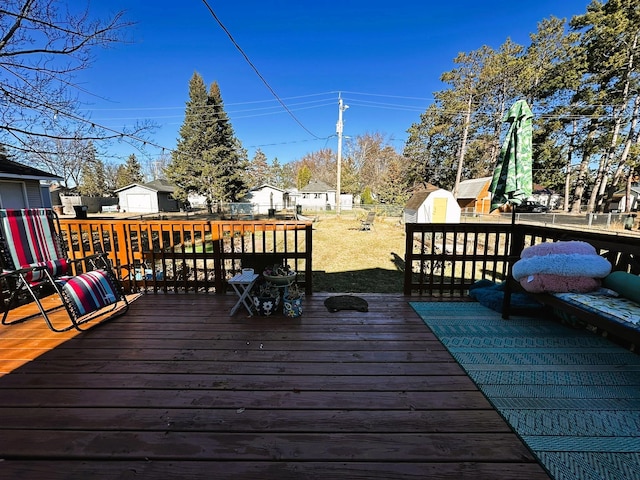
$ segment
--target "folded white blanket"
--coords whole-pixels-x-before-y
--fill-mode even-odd
[[[605,259],[597,255],[573,254],[552,254],[520,259],[513,266],[513,276],[517,281],[527,276],[541,273],[565,276],[581,276],[597,278],[605,278],[611,271],[611,264]]]

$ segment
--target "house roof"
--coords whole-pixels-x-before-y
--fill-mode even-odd
[[[115,190],[116,193],[138,186],[144,188],[157,192],[169,193],[173,193],[177,188],[166,179],[156,179],[154,181],[142,184],[136,183],[128,185],[119,189]]]
[[[270,188],[274,190],[277,190],[281,192],[282,192],[286,191],[278,187],[265,183],[258,186],[252,188],[248,191],[256,191],[261,190],[265,188]]]
[[[25,165],[13,161],[8,159],[3,155],[0,154],[0,177],[5,178],[27,179],[38,180],[62,180],[62,177]]]
[[[621,190],[616,191],[613,195],[614,198],[620,198],[625,196],[626,194],[626,188]],[[633,186],[629,188],[632,195],[635,194],[636,196],[640,196],[640,186]]]
[[[418,210],[423,203],[430,194],[435,191],[440,189],[433,185],[429,184],[423,189],[415,192],[405,205],[405,210]]]
[[[176,189],[175,185],[165,179],[156,179],[156,180],[146,183],[142,185],[148,188],[153,189],[159,192],[173,193]]]
[[[459,183],[458,190],[457,199],[473,199],[477,198],[482,191],[492,179],[492,177],[484,177],[475,179],[465,180]]]
[[[335,189],[331,187],[327,184],[321,181],[312,181],[307,185],[299,190],[303,193],[311,193],[324,192],[335,191]]]

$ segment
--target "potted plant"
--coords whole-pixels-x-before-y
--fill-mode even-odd
[[[302,315],[302,299],[304,295],[304,291],[296,284],[292,284],[285,289],[283,300],[283,312],[285,316],[294,318]]]
[[[269,267],[265,268],[263,272],[263,276],[267,281],[279,286],[291,285],[295,280],[296,276],[296,272],[289,267],[289,265],[280,265],[276,264]]]
[[[276,285],[268,281],[264,281],[257,284],[254,288],[253,295],[252,294],[254,306],[258,314],[262,316],[269,316],[277,310],[280,302],[280,291]]]

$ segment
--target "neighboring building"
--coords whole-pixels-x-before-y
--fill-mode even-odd
[[[266,184],[264,184],[257,187],[251,188],[241,201],[253,204],[253,214],[268,214],[269,209],[277,210],[281,210],[288,207],[286,203],[286,192],[282,189]]]
[[[176,188],[166,180],[162,179],[158,179],[148,183],[142,184],[133,184],[116,190],[119,200],[120,212],[143,213],[175,212],[180,210],[180,203],[172,196]]]
[[[627,206],[627,193],[625,188],[617,191],[613,194],[612,199],[608,206],[608,212],[615,210],[619,212],[624,213],[628,211]],[[640,185],[634,184],[630,190],[630,211],[637,212],[640,204]]]
[[[561,195],[556,193],[550,189],[541,185],[534,184],[532,194],[528,199],[536,202],[542,205],[546,206],[551,210],[561,209],[563,206],[564,200]]]
[[[482,177],[482,178],[466,180],[459,183],[457,198],[457,203],[465,214],[480,215],[490,213],[492,195],[489,188],[493,177]]]
[[[44,207],[48,208],[52,207],[51,197],[49,193],[49,185],[41,182],[50,182],[63,179],[59,176],[28,166],[7,159],[4,155],[0,154],[0,208],[39,208]]]
[[[460,223],[461,210],[455,198],[451,192],[444,190],[432,185],[427,185],[426,189],[415,192],[407,203],[404,210],[404,223]]]
[[[311,181],[309,184],[299,190],[297,198],[299,203],[303,209],[312,210],[334,210],[336,206],[336,190],[325,183],[320,181]]]

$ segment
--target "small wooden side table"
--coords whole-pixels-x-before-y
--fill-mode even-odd
[[[228,282],[233,288],[239,298],[238,300],[231,310],[230,316],[233,316],[241,305],[244,305],[250,316],[254,315],[251,303],[248,303],[249,295],[252,288],[259,276],[260,275],[252,272],[242,272],[233,277]]]

